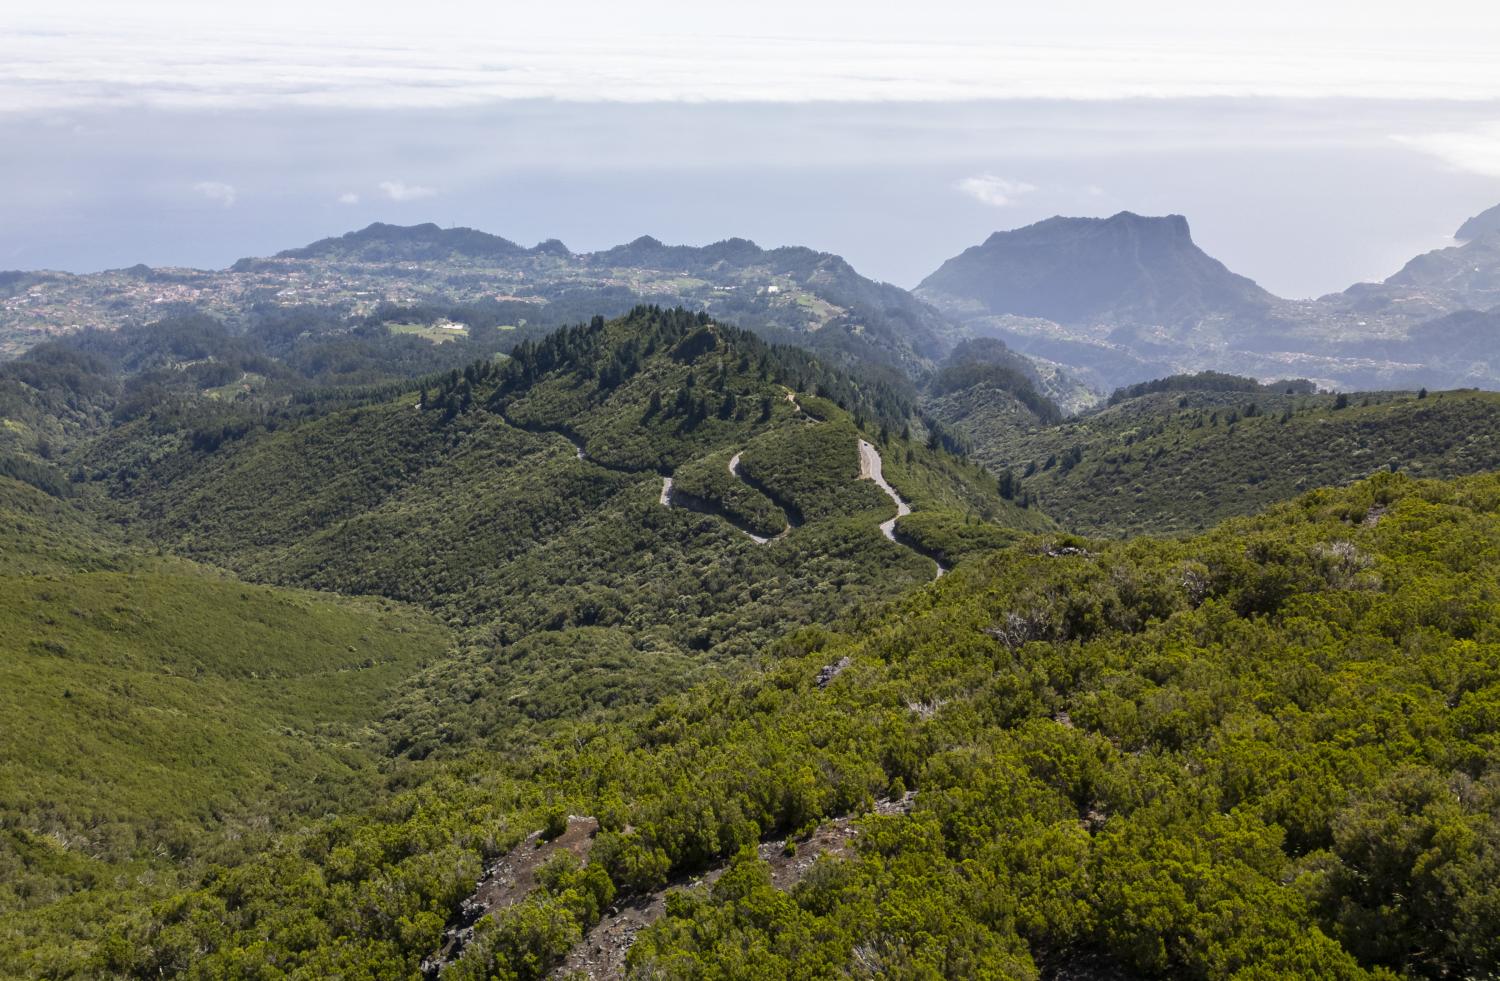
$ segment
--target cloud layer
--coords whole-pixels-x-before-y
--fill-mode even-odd
[[[436,195],[436,190],[430,187],[419,185],[410,185],[400,181],[382,181],[379,187],[384,196],[394,202],[405,202],[428,198]]]
[[[1437,158],[1459,170],[1487,177],[1500,178],[1500,121],[1466,130],[1395,136],[1396,141]]]
[[[135,26],[0,30],[0,111],[56,111],[95,106],[198,108],[289,106],[352,108],[444,108],[527,99],[640,102],[959,101],[981,99],[1080,99],[1238,96],[1387,98],[1500,99],[1500,73],[1494,69],[1492,50],[1419,52],[1295,42],[1285,44],[1045,42],[868,40],[726,36],[545,39],[531,35],[391,38],[311,31],[258,34],[187,23],[169,32]]]
[[[235,204],[237,197],[237,190],[233,185],[217,181],[199,181],[193,187],[194,192],[211,201],[217,202],[228,208]]]
[[[955,186],[960,191],[985,204],[997,207],[1004,207],[1015,203],[1017,199],[1037,191],[1036,186],[1025,182],[1008,179],[991,174],[983,174],[965,178],[957,182]]]

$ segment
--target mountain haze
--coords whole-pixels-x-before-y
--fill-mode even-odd
[[[1183,215],[1150,218],[1123,211],[1107,219],[1054,217],[1021,229],[998,233],[945,263],[917,287],[916,294],[943,307],[955,308],[974,302],[985,313],[1044,318],[1061,324],[1087,326],[1098,323],[1195,323],[1209,316],[1262,315],[1275,299],[1249,279],[1234,274],[1195,245]]]
[[[1493,470],[1500,461],[1498,396],[1462,390],[1320,394],[1314,384],[1199,372],[1124,386],[1101,408],[1068,418],[1052,394],[1076,384],[1071,370],[1025,358],[994,333],[1095,357],[1081,371],[1253,355],[1271,363],[1318,333],[1300,322],[1254,319],[1265,299],[1200,254],[1174,219],[1053,226],[1089,243],[1049,254],[1066,269],[1103,261],[1120,276],[1082,301],[1120,321],[972,318],[924,355],[896,326],[941,313],[862,279],[834,256],[730,241],[686,250],[646,238],[593,256],[433,226],[380,226],[214,274],[134,268],[86,281],[16,280],[16,290],[122,305],[108,329],[73,329],[0,366],[0,653],[0,975],[24,977],[543,978],[578,971],[601,977],[1325,977],[1377,980],[1480,976],[1500,950],[1500,834],[1496,823],[1496,479],[1412,480]],[[1486,358],[1494,313],[1463,310],[1362,335],[1364,358]],[[661,292],[762,318],[755,333],[701,310],[633,302],[621,316],[547,322]],[[1198,283],[1179,306],[1160,293],[1168,273]]]
[[[1500,205],[1497,205],[1469,219],[1458,229],[1454,236],[1455,240],[1460,243],[1465,243],[1500,231]]]
[[[1420,319],[1465,310],[1488,310],[1500,305],[1500,210],[1494,209],[1469,221],[1455,238],[1460,244],[1422,254],[1412,259],[1380,284],[1359,284],[1334,297],[1363,312],[1375,314],[1385,313]]]
[[[1331,388],[1500,387],[1500,354],[1471,355],[1474,320],[1440,323],[1440,317],[1487,312],[1500,304],[1500,234],[1493,229],[1494,209],[1464,224],[1461,244],[1416,257],[1381,284],[1357,284],[1344,292],[1302,302],[1278,298],[1208,256],[1194,244],[1182,216],[1147,218],[1125,212],[1106,219],[1059,217],[992,237],[944,263],[915,292],[976,333],[1001,338],[1021,353],[1085,381],[1100,392],[1179,372],[1226,371],[1263,379],[1308,378]]]

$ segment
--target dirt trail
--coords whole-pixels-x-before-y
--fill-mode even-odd
[[[858,443],[860,462],[860,478],[872,480],[897,505],[897,516],[881,523],[879,527],[882,532],[889,540],[911,547],[909,543],[899,540],[895,530],[898,519],[911,513],[911,507],[883,477],[883,463],[879,453],[872,444],[861,438]],[[941,577],[947,570],[942,563],[914,548],[912,549],[935,562],[936,570],[935,578]]]
[[[719,866],[698,876],[682,879],[655,893],[626,900],[609,909],[549,977],[562,979],[577,975],[597,981],[622,978],[628,952],[637,934],[659,920],[665,914],[665,898],[668,891],[675,889],[709,890],[723,873],[725,866]],[[823,823],[807,837],[797,841],[789,854],[786,839],[762,842],[757,849],[759,857],[770,866],[772,885],[785,892],[799,884],[820,856],[850,857],[860,830],[855,822],[865,815],[835,818]],[[887,815],[908,813],[916,794],[908,793],[903,799],[878,801],[871,813]]]
[[[444,968],[457,959],[472,936],[477,922],[521,901],[537,884],[536,871],[553,855],[561,850],[569,850],[581,861],[586,860],[599,824],[595,818],[569,815],[565,832],[551,841],[542,841],[542,831],[534,832],[509,852],[486,868],[484,876],[476,883],[475,891],[461,903],[456,921],[445,931],[440,949],[422,961],[420,968],[426,978],[437,978]]]

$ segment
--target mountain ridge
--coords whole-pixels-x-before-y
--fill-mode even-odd
[[[1233,273],[1194,244],[1186,217],[1177,214],[1149,218],[1125,210],[1107,218],[1075,218],[1056,216],[1015,230],[994,232],[984,242],[951,259],[917,285],[916,294],[935,299],[977,299],[989,313],[1040,317],[1066,324],[1162,318],[1174,323],[1214,314],[1236,314],[1269,306],[1276,298],[1247,278]]]
[[[430,259],[446,254],[455,254],[471,258],[506,258],[538,254],[546,243],[527,249],[504,237],[466,227],[443,228],[431,222],[408,226],[374,222],[364,228],[321,239],[304,246],[280,251],[272,258],[283,259],[335,258],[375,261]],[[256,260],[247,258],[237,261],[230,269]]]
[[[1483,236],[1500,231],[1500,203],[1466,220],[1454,234],[1455,241],[1468,242]]]
[[[456,317],[471,326],[555,328],[600,314],[616,318],[641,303],[692,308],[758,331],[772,341],[805,346],[838,363],[919,379],[963,334],[952,321],[902,288],[865,277],[839,255],[799,246],[764,248],[745,238],[729,238],[703,246],[668,245],[650,235],[591,253],[577,253],[555,238],[527,248],[501,236],[470,228],[442,228],[432,222],[407,226],[379,222],[265,257],[243,257],[224,270],[130,268],[90,274],[16,274],[0,292],[0,356],[18,354],[45,338],[90,327],[116,329],[190,311],[209,314],[238,329],[271,309],[316,308],[346,319],[379,317],[383,312],[419,319],[392,322],[404,328]]]
[[[1261,378],[1304,377],[1333,388],[1452,387],[1474,383],[1500,388],[1500,352],[1473,359],[1472,330],[1451,340],[1436,320],[1468,310],[1486,311],[1500,305],[1500,236],[1488,232],[1500,209],[1492,209],[1465,222],[1468,242],[1415,257],[1381,283],[1362,283],[1311,301],[1278,298],[1196,247],[1183,216],[1144,217],[1125,211],[1108,218],[1053,218],[1017,229],[993,233],[983,242],[944,262],[915,291],[974,333],[1001,338],[1020,353],[1076,374],[1101,391],[1173,373],[1218,370]]]

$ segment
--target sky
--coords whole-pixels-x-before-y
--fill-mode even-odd
[[[1183,213],[1208,251],[1283,296],[1314,295],[1391,273],[1416,252],[1443,245],[1461,221],[1500,199],[1500,4],[1472,2],[1176,2],[767,2],[751,5],[433,0],[422,3],[263,0],[233,5],[167,0],[8,0],[0,12],[0,268],[98,269],[142,262],[215,267],[377,221],[468,224],[527,243],[554,236],[583,251],[647,235],[697,245],[735,235],[840,252],[866,274],[911,287],[945,258],[995,232],[1057,214]]]

